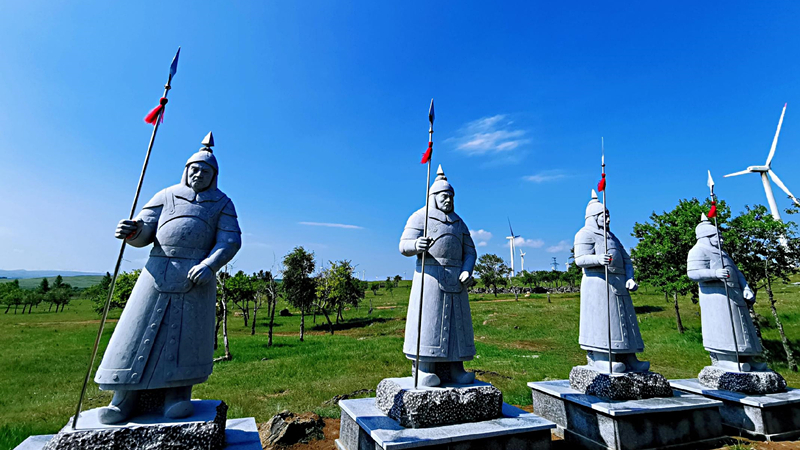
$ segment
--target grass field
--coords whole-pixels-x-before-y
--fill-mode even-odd
[[[230,406],[229,417],[254,417],[261,423],[285,408],[297,412],[314,411],[325,417],[338,417],[338,406],[325,402],[337,395],[364,389],[374,389],[382,378],[410,375],[410,364],[401,354],[408,294],[408,281],[391,293],[381,290],[376,297],[370,290],[361,308],[344,311],[346,320],[331,337],[323,318],[306,317],[306,342],[298,342],[300,316],[275,317],[275,345],[267,347],[265,308],[258,319],[257,335],[251,337],[240,316],[230,317],[232,361],[218,363],[210,380],[194,389],[195,398],[224,399]],[[88,301],[73,301],[62,314],[37,311],[27,315],[0,314],[0,340],[3,344],[3,356],[0,360],[0,449],[12,448],[30,434],[56,433],[72,415],[99,320]],[[478,371],[480,378],[501,388],[507,402],[522,406],[531,404],[531,394],[526,382],[566,378],[572,366],[585,362],[584,354],[577,345],[579,311],[578,294],[552,295],[548,304],[546,295],[535,295],[515,301],[512,296],[475,295],[471,300],[477,355],[466,367]],[[673,305],[665,302],[663,294],[641,291],[633,296],[647,350],[639,358],[651,360],[653,369],[670,378],[694,377],[709,361],[701,340],[699,307],[686,298],[680,300],[682,319],[687,331],[681,335],[676,330]],[[771,351],[770,366],[782,374],[792,386],[800,385],[800,375],[787,369],[781,344],[764,292],[759,292],[756,310],[767,319],[770,327],[763,330],[765,347]],[[800,286],[776,285],[776,298],[787,335],[795,343],[800,337]],[[100,391],[91,383],[84,409],[106,405],[110,399],[110,393]],[[120,311],[113,311],[102,345],[107,343]],[[372,315],[367,315],[370,298],[375,308]]]

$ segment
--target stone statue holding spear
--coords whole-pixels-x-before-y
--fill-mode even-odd
[[[477,254],[467,225],[454,211],[454,190],[440,166],[434,183],[430,186],[430,174],[434,113],[432,100],[429,115],[430,127],[428,148],[421,162],[428,165],[426,205],[408,219],[399,244],[399,250],[405,256],[415,256],[417,260],[409,303],[403,351],[414,363],[415,386],[437,386],[443,381],[440,376],[458,384],[471,384],[474,380],[474,373],[464,371],[463,361],[471,360],[475,354],[473,329],[467,289],[474,281],[472,276]]]

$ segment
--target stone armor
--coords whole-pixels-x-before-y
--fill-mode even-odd
[[[689,278],[699,283],[699,299],[701,310],[701,324],[703,332],[703,344],[706,350],[714,353],[735,354],[728,304],[724,283],[727,283],[739,355],[759,355],[762,351],[762,347],[751,319],[748,306],[742,293],[748,286],[744,277],[728,254],[723,251],[721,264],[719,250],[706,240],[700,240],[689,252],[687,266]],[[717,269],[728,269],[731,277],[725,282],[718,279],[715,274]]]
[[[152,389],[194,385],[205,381],[212,372],[216,298],[215,280],[196,287],[187,277],[189,270],[201,262],[216,272],[233,257],[238,249],[240,231],[234,206],[230,199],[216,188],[216,176],[211,189],[197,193],[185,184],[186,176],[184,171],[184,182],[161,191],[146,205],[137,217],[141,224],[139,231],[126,242],[137,247],[153,244],[147,263],[142,271],[116,327],[95,378],[101,389],[126,390]]]
[[[409,302],[403,351],[411,359],[416,358],[417,334],[421,283],[425,276],[421,335],[420,362],[464,361],[472,359],[475,354],[474,336],[467,288],[458,280],[462,271],[472,272],[477,254],[468,228],[455,212],[447,214],[433,207],[429,209],[428,236],[434,240],[426,255],[425,274],[421,272],[422,255],[418,255]],[[415,240],[424,234],[425,208],[416,211],[409,219],[400,240],[400,252],[407,256],[416,255]]]
[[[629,256],[620,242],[612,232],[608,231],[608,251],[606,251],[603,230],[586,226],[577,233],[574,244],[575,263],[584,270],[580,290],[580,332],[579,343],[584,350],[590,350],[608,353],[608,303],[604,267],[599,260],[599,256],[608,253],[612,258],[609,268],[609,288],[611,304],[610,322],[611,322],[611,353],[638,353],[645,350],[631,298],[626,287],[626,281],[634,277],[633,267]]]

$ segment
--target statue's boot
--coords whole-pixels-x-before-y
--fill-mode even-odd
[[[647,361],[641,361],[637,358],[635,353],[628,353],[626,354],[619,354],[616,356],[618,360],[624,363],[627,368],[627,371],[632,372],[648,372],[651,364]]]
[[[435,373],[435,362],[420,362],[419,365],[418,384],[421,386],[433,387],[441,385],[441,380]],[[412,375],[414,375],[414,368],[412,363]]]
[[[450,374],[452,382],[458,384],[472,384],[475,380],[475,374],[472,372],[468,372],[464,369],[462,361],[457,361],[453,362],[450,362]]]
[[[595,351],[587,351],[587,358],[588,366],[602,373],[609,373],[609,366],[608,353],[602,353]],[[623,362],[613,361],[611,364],[611,373],[622,373],[626,371],[626,366]]]
[[[737,361],[735,354],[710,352],[710,356],[712,360],[712,365],[726,371],[733,372],[750,372],[752,369],[750,362],[746,362],[747,357],[743,357],[741,362]]]
[[[194,408],[191,402],[191,396],[192,386],[181,386],[183,387],[171,388],[166,391],[164,403],[164,416],[173,419],[178,419],[188,417],[192,415],[194,411]]]
[[[134,409],[138,395],[137,391],[127,390],[116,390],[110,404],[106,407],[100,408],[98,412],[98,420],[104,424],[112,424],[120,422],[126,419],[130,416]]]

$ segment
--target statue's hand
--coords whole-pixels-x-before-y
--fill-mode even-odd
[[[610,265],[612,258],[610,254],[602,254],[604,255],[599,255],[599,261],[601,265],[606,266]]]
[[[638,290],[638,284],[632,279],[630,279],[626,281],[626,289],[629,291],[633,292],[637,290]]]
[[[206,265],[201,263],[192,267],[188,273],[187,277],[195,284],[200,285],[207,283],[214,279],[214,274],[212,270]]]
[[[755,298],[754,294],[750,288],[749,287],[743,290],[743,295],[744,299],[750,303],[754,303],[754,298]]]
[[[129,237],[136,233],[140,227],[142,222],[140,221],[129,220],[121,220],[118,225],[115,232],[115,237],[119,239],[124,239]]]
[[[715,272],[715,276],[720,280],[726,280],[731,277],[730,276],[730,271],[727,269],[717,269]]]
[[[432,239],[428,237],[420,237],[416,239],[415,243],[415,247],[417,251],[417,252],[421,253],[427,251],[430,247],[432,243]]]
[[[459,277],[460,282],[468,287],[472,286],[474,283],[474,279],[470,272],[468,271],[462,271]]]

